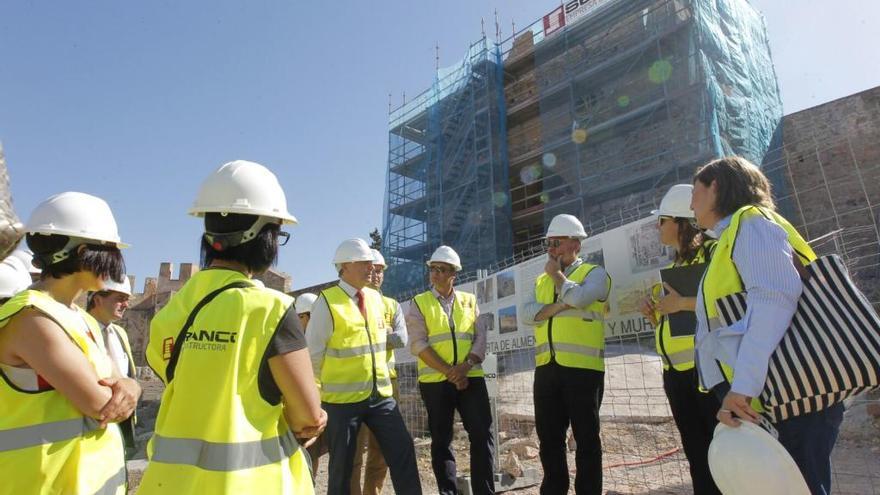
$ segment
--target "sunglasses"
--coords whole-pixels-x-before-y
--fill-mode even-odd
[[[433,265],[429,267],[429,271],[433,273],[437,273],[442,274],[449,273],[453,271],[451,268],[444,267],[440,266]]]
[[[544,246],[547,248],[557,248],[562,245],[562,243],[569,239],[546,239],[544,242]]]

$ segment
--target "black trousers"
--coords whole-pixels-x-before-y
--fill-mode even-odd
[[[354,456],[356,450],[358,433],[362,423],[366,424],[376,437],[383,455],[389,467],[391,480],[396,493],[420,495],[422,492],[412,439],[406,427],[397,404],[393,398],[374,397],[356,403],[336,404],[324,402],[322,406],[328,414],[328,422],[324,432],[329,448],[329,466],[328,495],[349,495]]]
[[[476,495],[495,494],[494,483],[493,464],[495,449],[491,410],[484,378],[469,378],[468,388],[460,391],[451,383],[447,381],[432,383],[419,383],[419,389],[427,411],[431,440],[432,466],[437,483],[439,495],[454,495],[458,493],[456,485],[456,464],[452,448],[454,412],[458,411],[470,442],[470,462],[472,491]]]
[[[713,480],[708,465],[708,451],[717,423],[717,413],[721,404],[713,393],[701,393],[698,388],[696,368],[685,371],[663,370],[663,383],[665,392],[669,402],[673,417],[680,434],[685,455],[688,460],[695,495],[721,495]]]
[[[541,495],[566,495],[569,488],[569,473],[566,455],[566,434],[570,425],[577,445],[576,460],[575,494],[580,495],[602,495],[602,449],[600,436],[599,411],[604,391],[604,372],[561,366],[554,362],[535,368],[534,395],[536,429],[540,444],[540,457],[544,472],[544,476],[540,490]]]

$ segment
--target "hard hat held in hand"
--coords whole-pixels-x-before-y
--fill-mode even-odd
[[[132,297],[132,293],[130,281],[127,275],[123,275],[123,280],[121,283],[108,279],[103,281],[103,291],[113,291],[122,293]]]
[[[0,263],[0,298],[10,298],[16,294],[26,289],[31,285],[32,281],[29,271],[23,262],[17,257],[10,255]]]
[[[301,293],[295,300],[295,309],[297,314],[301,314],[311,312],[312,307],[318,296],[312,293]]]
[[[297,220],[287,209],[286,197],[275,175],[267,168],[257,163],[243,160],[236,160],[223,165],[214,172],[203,182],[193,205],[189,210],[189,214],[200,217],[207,213],[234,213],[268,217],[278,219],[287,224],[296,224]]]
[[[41,203],[35,208],[25,226],[25,231],[30,234],[63,235],[98,243],[111,244],[119,248],[130,247],[121,241],[115,219],[107,203],[99,197],[79,192],[65,192],[50,197]]]
[[[434,262],[439,262],[446,263],[453,266],[456,272],[461,270],[462,268],[459,255],[451,247],[443,245],[437,248],[427,262],[428,267]]]
[[[790,455],[780,443],[761,427],[742,420],[740,426],[735,428],[719,423],[715,429],[714,436],[708,451],[708,461],[712,476],[721,492],[727,495],[747,495],[762,494],[787,495],[809,495],[810,492],[798,467]]]
[[[344,240],[337,248],[332,263],[337,264],[353,262],[366,261],[372,262],[374,258],[372,251],[368,244],[363,239],[357,238]]]
[[[564,237],[580,239],[585,239],[588,237],[582,224],[574,215],[566,214],[558,214],[551,221],[546,234],[546,238],[559,237]]]
[[[652,215],[694,219],[695,217],[694,213],[690,206],[693,192],[693,186],[689,184],[679,184],[671,187],[669,191],[664,196],[658,209],[651,212]]]
[[[371,249],[371,250],[373,254],[373,264],[375,265],[379,265],[383,267],[387,267],[387,265],[383,256],[379,251],[375,249]]]

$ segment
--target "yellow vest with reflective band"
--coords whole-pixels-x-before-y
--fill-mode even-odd
[[[334,328],[326,348],[320,376],[321,400],[330,403],[355,403],[369,398],[375,388],[380,397],[390,397],[392,393],[389,370],[386,354],[385,305],[380,294],[376,291],[366,287],[362,289],[367,317],[366,322],[355,302],[339,285],[324,290],[321,294],[325,297],[333,322]]]
[[[261,393],[258,375],[268,365],[263,356],[281,321],[292,308],[293,298],[279,292],[255,285],[251,287],[224,290],[199,311],[187,333],[172,379],[164,390],[153,436],[148,446],[149,463],[140,485],[138,494],[277,493],[314,494],[308,458],[299,446],[286,421],[281,400],[271,404]],[[246,276],[236,271],[221,269],[206,269],[195,274],[151,321],[147,358],[150,366],[166,381],[169,350],[192,310],[206,295],[233,282],[250,282]]]
[[[539,323],[535,330],[536,366],[544,365],[554,361],[561,366],[604,371],[604,317],[606,302],[596,301],[586,307],[580,316],[555,316]],[[547,305],[557,302],[554,280],[544,272],[536,278],[536,302]],[[567,278],[579,285],[596,266],[582,262]],[[610,290],[610,277],[606,281]]]
[[[694,368],[694,335],[672,337],[669,320],[666,316],[662,316],[658,327],[655,333],[656,349],[661,358],[664,370],[672,369],[678,371],[686,371]],[[679,263],[673,263],[668,267],[685,266],[706,262],[706,250],[713,246],[715,241],[707,241],[700,247],[692,260]]]
[[[741,208],[733,214],[729,225],[722,233],[716,244],[709,264],[704,275],[700,288],[702,294],[703,308],[697,308],[698,311],[704,311],[710,332],[720,327],[716,305],[716,301],[722,297],[744,291],[741,279],[732,258],[741,223],[751,217],[762,216],[783,228],[787,234],[794,255],[799,257],[804,264],[814,261],[816,256],[812,249],[791,224],[776,212],[750,205]],[[733,363],[719,362],[726,380],[732,382],[734,374]],[[760,404],[757,399],[753,399],[752,406],[760,412]]]
[[[398,302],[392,298],[382,295],[384,310],[384,321],[386,329],[393,329],[394,317],[398,306]],[[397,378],[397,374],[395,365],[395,361],[393,349],[387,347],[386,352],[386,360],[390,378]]]
[[[4,376],[0,383],[0,402],[3,406],[0,421],[0,492],[12,494],[124,494],[126,490],[126,476],[122,438],[118,426],[112,423],[105,429],[98,429],[98,422],[80,413],[65,396],[56,390],[24,391],[15,387]],[[77,329],[82,327],[82,320],[47,294],[37,290],[27,290],[16,295],[0,307],[0,332],[10,319],[24,309],[32,308],[52,319],[84,354],[93,367],[98,377],[105,378],[111,376],[113,367],[104,347],[98,323],[86,312],[77,307],[77,312],[86,322],[95,340],[81,334]]]
[[[452,308],[452,318],[455,329],[449,327],[449,319],[433,292],[429,290],[414,297],[414,302],[424,317],[427,329],[428,344],[445,363],[453,365],[464,363],[471,350],[475,336],[476,310],[476,297],[472,294],[455,290]],[[446,376],[442,373],[427,365],[422,359],[418,359],[418,382],[430,383],[446,381]],[[470,377],[483,377],[484,373],[480,365],[476,365],[466,375]]]

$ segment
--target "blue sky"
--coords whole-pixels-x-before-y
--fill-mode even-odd
[[[123,238],[134,246],[125,253],[130,272],[137,276],[139,287],[146,276],[156,276],[160,261],[198,262],[199,221],[185,214],[203,178],[222,163],[240,158],[262,162],[277,174],[288,196],[289,209],[301,220],[280,255],[279,268],[293,275],[295,288],[333,279],[330,259],[338,241],[381,227],[386,158],[389,92],[395,105],[428,87],[435,67],[435,43],[440,45],[440,66],[456,63],[470,43],[480,37],[480,18],[485,18],[488,33],[494,34],[493,10],[497,9],[504,39],[511,33],[511,19],[521,28],[554,8],[553,0],[477,0],[357,2],[193,1],[2,2],[0,10],[0,140],[4,142],[17,212],[25,219],[36,204],[55,192],[78,190],[104,197],[114,210]],[[859,0],[756,0],[752,3],[765,13],[786,113],[797,111],[880,84],[879,3]]]

